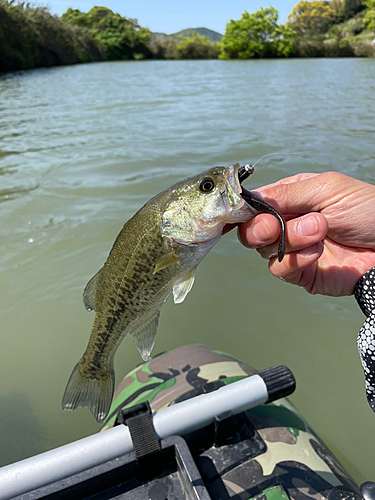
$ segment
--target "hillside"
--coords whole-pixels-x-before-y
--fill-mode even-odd
[[[191,37],[192,33],[195,33],[206,36],[210,41],[215,42],[220,42],[222,37],[221,33],[202,27],[198,28],[188,28],[175,33],[169,34],[169,35],[164,33],[154,32],[151,41],[159,38],[164,39],[170,38],[177,39],[181,36],[184,37]]]
[[[173,34],[172,36],[177,36],[190,37],[194,32],[198,34],[206,36],[207,38],[213,42],[220,42],[222,37],[223,36],[219,33],[215,31],[202,27],[200,28],[191,28],[185,29]]]

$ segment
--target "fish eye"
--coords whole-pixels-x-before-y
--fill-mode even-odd
[[[206,192],[212,191],[213,190],[215,186],[213,180],[210,178],[204,178],[201,182],[199,187],[201,191]]]

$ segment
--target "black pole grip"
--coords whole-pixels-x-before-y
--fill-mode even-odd
[[[268,396],[268,403],[289,395],[293,393],[296,387],[296,381],[290,369],[282,365],[278,365],[273,367],[263,370],[257,373],[261,377],[265,383],[267,388]]]

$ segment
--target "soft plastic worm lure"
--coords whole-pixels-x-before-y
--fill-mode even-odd
[[[285,253],[286,246],[285,227],[285,223],[284,219],[280,213],[273,207],[269,204],[264,201],[251,192],[247,190],[242,186],[242,182],[250,176],[254,171],[254,166],[248,164],[239,168],[238,174],[242,189],[241,196],[250,206],[256,210],[261,213],[269,213],[276,217],[280,223],[281,227],[281,234],[278,249],[278,261],[281,262],[284,257]]]

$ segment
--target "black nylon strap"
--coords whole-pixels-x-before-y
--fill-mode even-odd
[[[138,476],[139,482],[144,482],[162,474],[163,472],[163,465],[160,444],[155,431],[151,416],[151,411],[148,401],[121,411],[119,415],[119,420],[123,423],[128,426],[133,444],[138,467]]]

